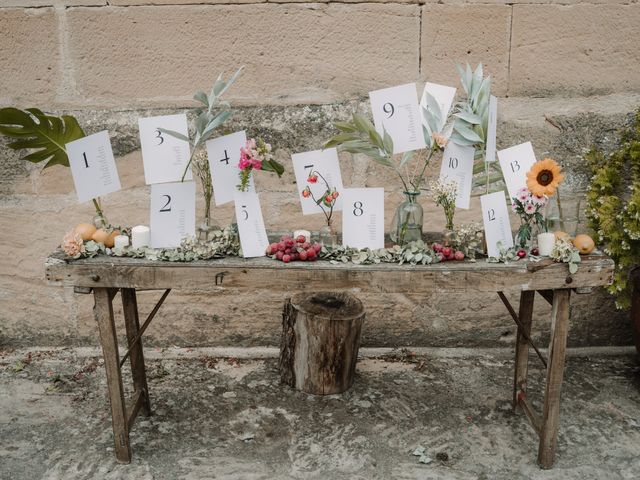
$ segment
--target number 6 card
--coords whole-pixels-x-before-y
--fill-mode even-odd
[[[150,221],[151,248],[174,248],[179,246],[183,238],[195,235],[195,182],[176,182],[176,183],[151,184]]]
[[[108,132],[104,131],[87,136],[66,144],[66,148],[76,192],[80,203],[120,190],[121,187]]]
[[[365,248],[376,249],[384,248],[384,188],[353,188],[343,190],[343,226],[343,246],[361,249]]]
[[[422,123],[418,101],[416,85],[412,83],[404,85],[373,91],[369,93],[372,112],[376,129],[382,137],[385,129],[391,137],[394,145],[393,154],[421,149],[426,146],[422,129]]]

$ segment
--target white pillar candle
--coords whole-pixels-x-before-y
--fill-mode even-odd
[[[114,238],[114,248],[116,248],[121,249],[129,246],[129,237],[125,235],[119,235]]]
[[[554,233],[548,232],[538,234],[537,238],[539,255],[542,256],[549,256],[552,250],[555,243],[555,237]]]
[[[306,241],[309,242],[311,241],[311,235],[309,231],[305,230],[295,230],[293,234],[293,238],[295,239],[299,236],[301,235],[304,236]]]
[[[132,248],[136,249],[144,247],[149,246],[150,242],[150,231],[149,227],[140,225],[132,228],[132,236],[131,240]]]

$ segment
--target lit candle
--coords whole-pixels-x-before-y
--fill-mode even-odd
[[[538,234],[537,238],[539,255],[542,256],[548,256],[550,255],[555,243],[555,237],[554,233],[548,232]]]
[[[140,225],[132,228],[132,234],[131,243],[133,249],[137,249],[149,246],[150,242],[150,231],[149,227]]]
[[[121,249],[129,246],[129,237],[125,235],[119,235],[114,238],[114,248],[119,249]]]
[[[299,236],[301,235],[305,237],[305,241],[308,242],[310,242],[310,232],[306,230],[296,230],[295,232],[294,230],[293,238],[295,239]]]

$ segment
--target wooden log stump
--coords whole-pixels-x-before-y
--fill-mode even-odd
[[[282,381],[298,390],[317,395],[326,395],[344,392],[353,384],[362,325],[366,316],[362,303],[355,297],[345,292],[321,292],[312,294],[299,294],[286,301],[283,313],[283,334],[281,344],[279,363]]]

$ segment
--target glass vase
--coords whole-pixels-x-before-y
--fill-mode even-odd
[[[418,203],[417,198],[420,192],[403,192],[406,198],[397,208],[392,221],[390,236],[391,240],[400,245],[422,239],[423,217],[423,207]]]
[[[330,248],[336,248],[338,245],[338,235],[335,229],[334,229],[331,220],[327,224],[320,228],[319,235],[319,243],[325,247]]]

